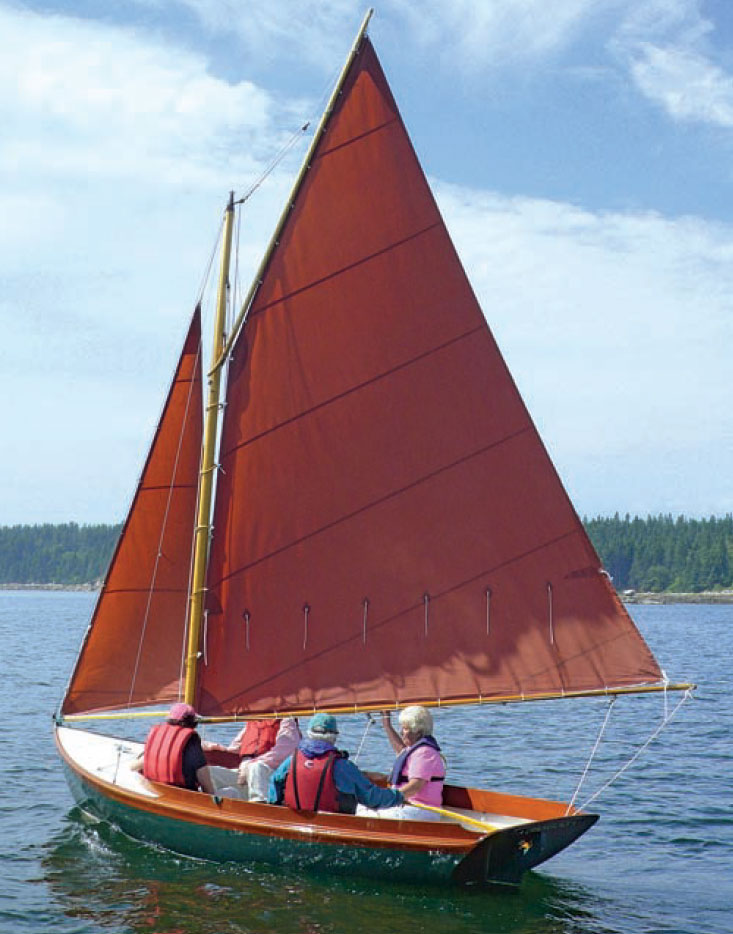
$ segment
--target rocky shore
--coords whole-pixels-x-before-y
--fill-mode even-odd
[[[101,582],[97,582],[74,585],[70,585],[54,583],[0,583],[0,591],[57,591],[80,592],[90,592],[99,590],[101,587]]]
[[[682,603],[687,604],[733,604],[733,590],[694,593],[681,593],[663,592],[659,593],[626,591],[620,594],[624,603],[631,604],[657,604],[661,605]]]

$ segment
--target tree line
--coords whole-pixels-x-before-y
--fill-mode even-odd
[[[617,515],[584,520],[584,524],[603,564],[618,590],[690,592],[733,588],[733,517],[694,519],[664,515],[643,518]],[[93,584],[103,579],[120,531],[120,525],[82,525],[68,523],[60,524],[0,526],[0,584],[43,584],[74,585]]]
[[[56,584],[68,586],[96,583],[103,578],[120,532],[121,525],[79,525],[75,523],[59,524],[0,526],[0,584]]]
[[[584,519],[584,524],[605,568],[611,576],[617,590],[634,590],[644,592],[699,592],[733,588],[733,517],[693,519],[668,515],[649,516],[644,518],[616,515],[611,518]]]

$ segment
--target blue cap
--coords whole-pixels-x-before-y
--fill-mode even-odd
[[[316,713],[310,720],[308,726],[308,732],[314,733],[331,734],[338,734],[337,720],[333,715],[325,713]]]

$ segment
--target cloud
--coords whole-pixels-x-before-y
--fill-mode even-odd
[[[652,213],[594,212],[561,203],[473,191],[436,183],[438,198],[489,323],[561,473],[574,488],[579,508],[615,508],[635,496],[638,510],[665,508],[662,496],[677,497],[683,509],[711,512],[729,510],[733,504],[719,479],[733,471],[733,425],[730,412],[729,348],[733,345],[733,226],[687,217],[671,218]],[[663,461],[668,482],[664,495],[654,485],[650,466]],[[644,470],[630,477],[631,464],[646,465]],[[701,451],[717,453],[703,458]]]
[[[729,57],[716,54],[716,42],[721,40],[714,23],[703,14],[701,0],[646,0],[630,7],[624,20],[609,44],[609,49],[626,68],[636,89],[675,121],[694,122],[726,128],[733,126],[733,75],[715,59],[725,61]]]
[[[427,0],[417,3],[412,0],[392,0],[387,4],[391,12],[404,20],[414,40],[422,46],[442,51],[444,57],[451,57],[458,70],[481,70],[509,62],[524,61],[543,57],[567,45],[573,38],[586,20],[615,5],[614,0],[561,0],[551,3],[540,0],[513,0],[503,3],[488,3],[477,0],[455,0],[448,4],[438,0]]]
[[[0,33],[4,38],[0,72],[0,115],[4,128],[0,165],[4,173],[44,174],[45,178],[93,177],[117,178],[142,176],[161,184],[200,184],[221,186],[221,172],[251,174],[259,153],[268,152],[283,137],[278,125],[283,115],[267,92],[247,81],[229,83],[212,75],[201,55],[138,35],[131,30],[59,16],[46,16],[0,8]]]
[[[196,15],[206,29],[215,34],[235,34],[259,63],[271,63],[275,60],[290,61],[293,67],[304,61],[330,74],[335,64],[341,62],[358,26],[363,10],[353,5],[349,7],[340,0],[249,0],[243,13],[242,0],[176,0]]]
[[[669,115],[678,120],[700,122],[728,128],[733,127],[733,77],[704,57],[686,49],[670,47],[664,48],[641,44],[631,65],[631,74],[640,91],[651,100],[661,105]]]
[[[0,6],[4,53],[0,63],[0,271],[5,287],[0,302],[0,322],[15,335],[0,350],[0,396],[8,398],[24,385],[24,405],[7,412],[6,503],[5,521],[118,519],[174,362],[171,350],[193,303],[228,189],[250,184],[297,123],[304,108],[246,81],[216,76],[204,54],[149,33],[61,16],[45,17]],[[709,511],[721,511],[720,478],[733,473],[733,463],[700,452],[732,451],[727,350],[733,341],[729,295],[733,293],[733,231],[726,225],[650,213],[596,212],[573,205],[437,184],[438,196],[492,328],[561,471],[579,489],[579,509],[628,508],[629,463],[663,464],[680,489],[680,508],[690,511],[709,489]],[[617,26],[635,5],[632,0],[441,4],[387,0],[379,29],[432,50],[444,49],[470,69],[524,54],[524,63],[537,62],[570,44],[602,12],[613,25],[617,67],[628,68],[642,94],[673,112],[669,92],[684,80],[695,93],[677,108],[720,122],[728,106],[726,73],[711,66],[709,32],[694,3],[639,3],[648,14],[625,33]],[[231,2],[184,0],[210,28],[247,35],[253,55],[271,55],[273,36],[283,37],[277,54],[295,61],[300,54],[324,68],[342,60],[360,17],[340,2],[252,3],[246,17]],[[242,237],[245,284],[268,237],[292,178],[291,165],[273,174],[245,210]],[[651,508],[664,495],[651,480],[639,509]],[[42,481],[46,464],[53,464],[65,490]],[[158,9],[167,14],[182,6],[162,0]]]

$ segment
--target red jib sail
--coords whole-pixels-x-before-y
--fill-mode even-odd
[[[200,673],[198,707],[205,714],[246,713],[548,695],[659,682],[661,671],[615,594],[546,453],[484,319],[429,189],[372,46],[365,39],[310,164],[233,354],[229,375],[209,575],[205,662]]]
[[[168,397],[139,483],[62,708],[64,714],[111,709],[169,701],[178,697],[182,646],[184,639],[202,431],[201,333],[200,310],[196,308]]]

